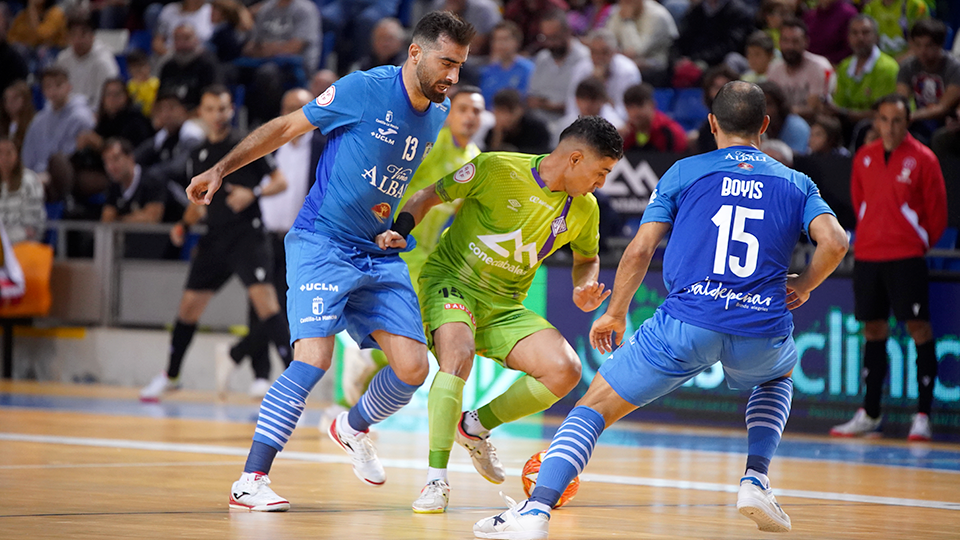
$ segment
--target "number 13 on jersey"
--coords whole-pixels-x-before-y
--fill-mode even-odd
[[[759,243],[758,238],[745,230],[746,220],[762,220],[764,216],[764,210],[724,204],[712,218],[712,222],[718,227],[718,234],[714,262],[713,273],[720,275],[725,274],[728,259],[730,270],[737,276],[743,278],[749,277],[756,271],[759,252]],[[746,244],[747,248],[745,262],[741,265],[741,258],[733,255],[728,255],[730,241]],[[734,228],[731,235],[731,223]]]

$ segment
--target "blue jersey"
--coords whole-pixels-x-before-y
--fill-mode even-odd
[[[316,232],[365,251],[378,254],[394,253],[399,250],[381,251],[374,242],[375,237],[391,226],[394,214],[414,172],[430,149],[444,123],[449,110],[449,99],[440,104],[432,103],[425,112],[416,111],[410,102],[399,67],[383,66],[368,71],[351,73],[335,83],[313,101],[302,107],[306,117],[329,138],[316,170],[317,180],[311,189],[293,227]]]
[[[792,330],[792,315],[786,307],[786,277],[793,250],[800,235],[818,215],[832,212],[809,177],[786,167],[753,147],[739,146],[718,150],[678,161],[661,178],[644,213],[642,222],[663,222],[672,224],[671,237],[665,252],[663,274],[668,296],[662,307],[670,315],[684,322],[712,330],[747,337],[772,337],[788,335]]]

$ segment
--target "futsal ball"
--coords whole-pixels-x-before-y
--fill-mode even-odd
[[[525,494],[529,499],[534,489],[543,458],[545,457],[546,451],[542,451],[533,455],[525,464],[522,471],[522,481]],[[574,498],[578,491],[580,483],[579,476],[576,476],[569,484],[554,507],[559,508]]]

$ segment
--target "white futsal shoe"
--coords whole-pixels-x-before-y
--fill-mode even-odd
[[[496,453],[495,447],[490,443],[489,436],[483,437],[477,437],[470,435],[463,430],[463,416],[467,413],[462,413],[457,428],[455,439],[458,444],[468,451],[477,472],[491,483],[500,484],[505,481],[505,470]]]
[[[478,521],[474,526],[473,530],[476,538],[510,540],[538,540],[547,538],[550,518],[549,512],[527,507],[529,503],[525,500],[518,504],[511,498],[500,492],[501,496],[509,508],[504,512]]]
[[[931,423],[928,415],[923,413],[918,413],[913,416],[911,427],[908,436],[908,440],[913,441],[930,441],[932,438],[932,434]]]
[[[178,390],[182,387],[178,379],[170,379],[165,371],[159,374],[146,386],[140,392],[140,400],[144,402],[158,402],[161,396],[168,392]]]
[[[838,437],[877,437],[881,436],[880,429],[881,429],[882,417],[874,419],[867,415],[865,409],[859,408],[852,419],[846,423],[835,426],[830,430],[830,435]]]
[[[448,506],[450,490],[449,484],[444,479],[436,479],[427,483],[421,491],[418,498],[412,503],[412,508],[415,513],[422,514],[428,514],[443,513]]]
[[[782,509],[775,499],[772,489],[763,487],[761,481],[751,476],[746,476],[741,479],[737,503],[737,508],[740,513],[757,523],[759,530],[765,532],[789,532],[791,528],[791,521],[789,517]]]
[[[243,473],[238,481],[233,484],[229,501],[230,508],[266,512],[281,512],[289,510],[290,503],[276,494],[268,485],[270,481],[267,475],[255,473]]]
[[[339,445],[351,458],[355,475],[364,482],[370,485],[379,487],[385,483],[386,477],[384,469],[378,457],[368,432],[360,432],[355,435],[351,434],[348,422],[348,411],[343,411],[332,423],[328,431],[330,438]]]

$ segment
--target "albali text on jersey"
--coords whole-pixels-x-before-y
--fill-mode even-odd
[[[922,257],[939,239],[947,226],[947,207],[945,185],[939,162],[933,152],[908,134],[902,143],[886,157],[881,139],[861,148],[855,156],[851,176],[851,198],[854,210],[857,214],[857,224],[854,242],[854,255],[856,260],[877,262]]]
[[[415,170],[432,147],[449,111],[449,100],[431,104],[425,112],[413,109],[403,81],[401,67],[385,66],[370,70],[351,73],[335,83],[313,101],[302,107],[306,117],[329,138],[316,170],[317,180],[311,189],[293,227],[316,232],[372,254],[395,253],[402,250],[382,250],[374,244],[376,236],[389,228]]]
[[[642,222],[662,222],[672,224],[672,232],[664,255],[663,278],[669,295],[661,307],[670,315],[689,324],[716,331],[748,337],[779,337],[792,331],[792,316],[786,306],[786,277],[793,250],[801,232],[808,230],[810,222],[819,215],[833,212],[820,196],[818,189],[809,177],[786,167],[753,147],[738,145],[677,161],[661,178],[643,215]]]

